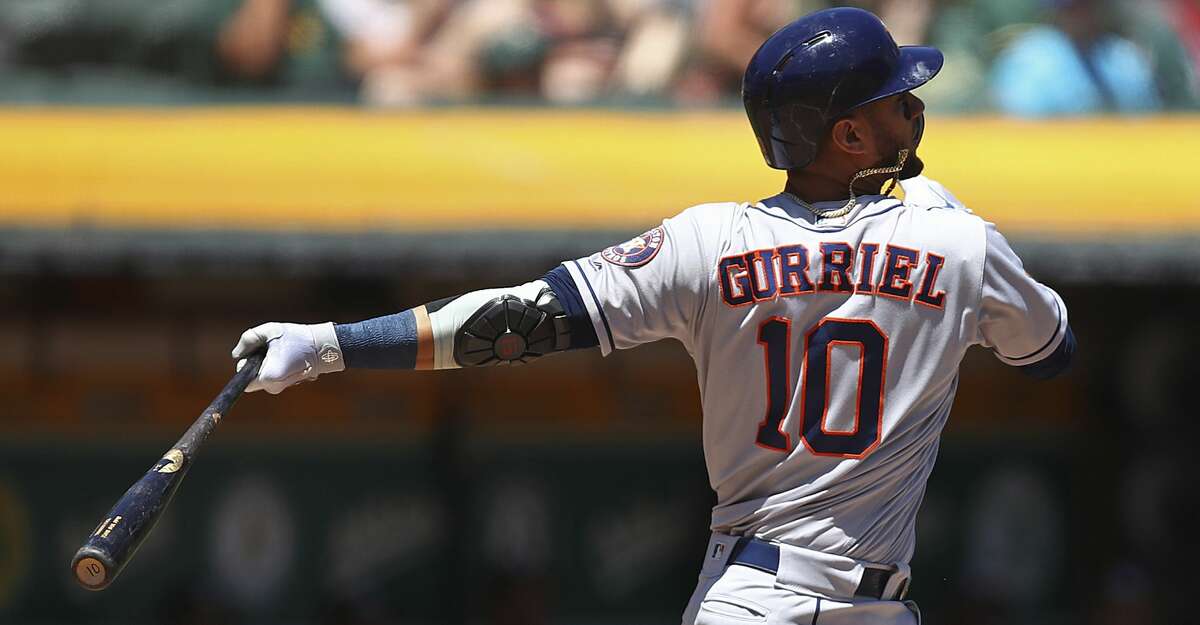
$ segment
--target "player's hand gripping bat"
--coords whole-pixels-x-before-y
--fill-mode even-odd
[[[103,590],[115,579],[150,533],[173,497],[188,470],[195,455],[218,423],[257,374],[265,354],[264,350],[248,357],[246,365],[242,367],[173,447],[140,479],[121,497],[76,553],[70,565],[80,585],[90,590]]]

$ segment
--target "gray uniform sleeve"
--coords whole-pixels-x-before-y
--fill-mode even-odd
[[[900,185],[904,192],[904,204],[921,208],[930,208],[939,207],[956,209],[968,213],[973,213],[958,198],[939,182],[922,175],[900,181]]]
[[[712,282],[709,275],[715,268],[715,234],[727,220],[733,205],[701,205],[687,210],[637,237],[586,257],[563,263],[576,285],[593,324],[603,354],[670,337],[680,339],[690,351],[694,327],[699,319]]]
[[[981,294],[978,342],[991,349],[1002,362],[1014,366],[1024,366],[1041,361],[1054,353],[1067,335],[1068,322],[1066,306],[1061,298],[1055,291],[1033,279],[1024,269],[1021,261],[992,223],[986,223],[986,247]]]

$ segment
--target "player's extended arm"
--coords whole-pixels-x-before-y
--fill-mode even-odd
[[[567,272],[560,266],[540,279],[516,287],[480,290],[444,299],[386,316],[349,324],[322,323],[309,325],[273,322],[259,325],[244,332],[231,355],[240,360],[267,344],[268,350],[257,379],[246,390],[265,390],[274,394],[292,385],[325,374],[351,368],[438,369],[501,364],[520,364],[550,353],[599,345],[579,294]]]
[[[1070,365],[1076,349],[1076,340],[1069,323],[1065,302],[1053,289],[1038,282],[1026,272],[1019,258],[995,227],[989,223],[984,225],[987,241],[979,305],[979,333],[982,343],[993,350],[997,357],[1007,365],[1019,367],[1023,373],[1039,379],[1048,379],[1064,373]]]

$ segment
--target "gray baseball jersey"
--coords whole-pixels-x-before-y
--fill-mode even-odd
[[[576,284],[594,326],[603,353],[669,337],[679,339],[695,361],[703,408],[703,445],[711,485],[718,496],[711,523],[713,531],[750,535],[868,561],[908,563],[914,549],[915,519],[957,386],[959,364],[968,347],[978,344],[991,349],[1006,364],[1021,366],[1047,358],[1063,339],[1067,326],[1066,306],[1054,291],[1031,278],[996,227],[971,213],[938,183],[920,177],[904,182],[905,201],[881,195],[861,197],[845,217],[819,220],[786,193],[751,204],[722,203],[694,206],[631,241],[564,264]]]

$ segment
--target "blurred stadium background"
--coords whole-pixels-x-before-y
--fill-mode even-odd
[[[782,186],[783,175],[764,168],[736,96],[742,66],[766,33],[823,2],[732,0],[3,0],[0,4],[0,558],[0,623],[633,625],[676,622],[697,575],[711,499],[700,454],[698,400],[691,364],[678,344],[657,344],[609,357],[571,353],[523,370],[343,374],[275,396],[247,396],[208,447],[161,526],[113,588],[95,595],[76,588],[66,566],[73,551],[112,502],[193,419],[231,372],[228,351],[243,328],[265,320],[352,321],[483,286],[521,283],[558,263],[619,241],[695,202],[765,198]],[[883,0],[857,3],[882,15],[901,43],[933,43],[948,54],[944,74],[919,93],[931,110],[923,154],[931,174],[1010,236],[1033,274],[1064,293],[1082,349],[1071,374],[1037,385],[979,351],[965,360],[958,399],[921,516],[913,593],[933,625],[1196,623],[1191,590],[1200,582],[1194,501],[1200,480],[1194,381],[1200,302],[1200,203],[1194,190],[1200,131],[1195,67],[1200,59],[1200,3],[1193,0]]]

